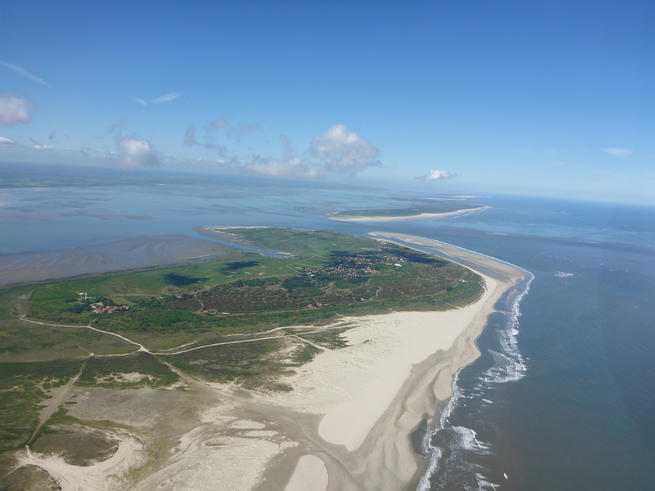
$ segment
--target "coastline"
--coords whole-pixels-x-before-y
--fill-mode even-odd
[[[0,269],[3,273],[0,279],[0,288],[8,288],[31,283],[60,279],[79,278],[99,274],[111,274],[187,264],[204,258],[224,256],[230,252],[227,247],[217,242],[183,234],[163,234],[161,235],[144,235],[97,244],[91,244],[51,251],[0,254]]]
[[[300,490],[401,489],[417,485],[427,467],[427,460],[416,452],[410,437],[423,425],[439,415],[451,396],[455,374],[479,356],[476,341],[500,297],[529,273],[502,261],[436,241],[404,234],[369,234],[376,239],[398,243],[406,247],[428,246],[484,277],[485,290],[477,300],[466,306],[445,311],[397,312],[376,315],[344,317],[324,327],[342,330],[349,346],[337,349],[323,348],[310,362],[298,367],[283,380],[294,390],[283,392],[248,390],[234,384],[207,383],[179,372],[182,386],[176,390],[147,388],[121,391],[99,388],[73,388],[77,403],[69,407],[69,414],[82,420],[113,421],[126,429],[115,457],[83,468],[33,452],[19,454],[19,461],[41,467],[59,480],[66,489],[77,487],[67,476],[88,479],[98,489],[154,489],[160,487],[206,489]],[[316,329],[309,326],[293,326],[297,328]]]
[[[275,398],[274,404],[293,410],[320,416],[315,436],[323,441],[319,449],[304,445],[304,452],[296,448],[288,452],[288,459],[279,458],[267,468],[263,483],[287,481],[297,485],[307,473],[295,469],[295,464],[307,456],[322,460],[328,476],[328,486],[319,489],[404,489],[410,484],[417,485],[427,467],[427,462],[413,450],[410,436],[422,422],[432,419],[439,414],[452,395],[452,384],[457,372],[480,356],[476,342],[497,302],[506,292],[524,278],[527,272],[507,263],[436,241],[397,234],[370,234],[378,239],[432,247],[485,278],[486,288],[484,294],[475,302],[465,307],[442,312],[403,312],[348,319],[356,325],[346,333],[350,347],[319,355],[311,362],[301,368],[291,382],[295,391]],[[303,482],[307,489],[315,489],[316,482],[308,478]],[[266,489],[263,484],[254,489]]]
[[[436,218],[441,218],[451,216],[465,215],[487,209],[490,206],[481,206],[479,207],[464,209],[449,212],[435,213],[420,213],[415,215],[399,216],[349,216],[329,215],[328,217],[330,220],[346,222],[378,222],[415,219]]]

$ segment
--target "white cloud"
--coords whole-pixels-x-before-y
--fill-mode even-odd
[[[50,87],[50,85],[45,81],[29,72],[25,69],[17,65],[3,61],[0,61],[0,65],[4,66],[24,77],[34,82],[43,86]]]
[[[142,98],[132,96],[131,99],[138,104],[145,107],[149,105],[149,103],[156,104],[160,104],[170,102],[182,96],[178,93],[168,93],[159,97],[151,99],[148,101]]]
[[[303,159],[297,156],[288,137],[280,136],[284,148],[283,157],[280,159],[255,157],[251,162],[244,164],[245,169],[249,172],[261,175],[276,177],[293,177],[316,178],[323,174],[324,170],[321,165],[307,159]]]
[[[260,129],[259,125],[255,123],[243,123],[236,126],[232,125],[227,121],[222,118],[211,123],[210,128],[219,128],[225,131],[226,137],[231,138],[240,139],[241,137],[254,132]]]
[[[349,131],[345,125],[338,123],[313,139],[310,151],[312,155],[319,159],[324,165],[327,171],[342,174],[354,175],[367,167],[380,165],[378,158],[380,153],[378,149],[358,136],[355,132]]]
[[[199,140],[196,135],[196,125],[190,124],[187,128],[185,135],[184,142],[184,146],[196,146],[215,151],[219,157],[225,157],[228,155],[228,151],[226,147],[218,143],[214,143],[211,138],[211,135],[207,133],[202,141]]]
[[[632,154],[633,153],[631,149],[617,148],[608,148],[606,149],[602,149],[602,151],[610,155],[617,157],[626,157]]]
[[[32,107],[31,103],[27,99],[23,98],[17,97],[10,93],[2,93],[0,96],[0,123],[7,125],[21,123],[27,123],[30,119],[28,112]]]
[[[182,95],[178,93],[168,93],[158,97],[150,100],[151,103],[158,104],[170,102],[180,97]]]
[[[370,166],[380,165],[378,158],[380,152],[375,146],[367,142],[341,124],[335,125],[323,133],[314,137],[308,149],[301,154],[297,154],[288,137],[280,136],[284,148],[281,158],[257,155],[247,158],[231,154],[226,147],[212,142],[212,130],[221,129],[229,137],[238,138],[242,135],[259,130],[259,125],[247,123],[234,126],[224,119],[220,119],[213,122],[205,128],[206,135],[201,139],[197,137],[196,126],[192,124],[188,126],[184,138],[184,144],[214,150],[219,158],[218,162],[233,169],[266,176],[316,178],[328,174],[355,175]]]
[[[55,147],[51,145],[46,145],[34,144],[33,147],[36,150],[41,151],[54,150]]]
[[[456,177],[456,174],[447,170],[431,169],[428,174],[417,178],[417,179],[427,181],[434,181],[439,180],[450,179]]]
[[[159,157],[154,147],[150,142],[130,137],[120,139],[119,144],[119,164],[123,167],[150,167],[159,165]]]
[[[249,172],[261,175],[275,177],[292,177],[315,178],[323,174],[321,167],[311,162],[301,159],[298,156],[290,159],[276,159],[270,158],[264,159],[258,158],[245,165],[245,169]]]
[[[3,147],[7,147],[15,145],[15,142],[12,140],[8,138],[0,136],[0,148]]]

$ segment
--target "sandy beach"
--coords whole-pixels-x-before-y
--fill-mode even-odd
[[[69,414],[82,420],[111,421],[124,429],[109,435],[121,442],[115,456],[81,469],[56,457],[25,451],[18,456],[20,463],[34,465],[46,470],[66,489],[129,489],[316,490],[397,490],[415,486],[425,469],[424,458],[413,451],[410,436],[424,420],[434,418],[451,396],[454,373],[480,355],[475,343],[500,297],[527,273],[507,263],[431,240],[401,235],[371,234],[379,240],[401,241],[406,245],[429,246],[479,273],[485,281],[485,290],[476,301],[464,307],[432,312],[392,312],[388,314],[341,318],[324,329],[342,329],[348,346],[337,349],[322,348],[322,352],[283,379],[293,390],[282,392],[246,390],[235,384],[206,383],[179,372],[182,386],[172,390],[147,388],[119,391],[100,388],[72,388],[76,403],[69,408]],[[304,342],[301,335],[287,339],[289,350]]]
[[[287,408],[319,415],[318,437],[332,446],[322,457],[328,471],[328,489],[402,489],[418,480],[425,464],[411,449],[410,435],[423,419],[434,417],[451,395],[453,375],[462,367],[472,362],[479,354],[475,343],[496,303],[507,290],[524,276],[522,271],[508,264],[445,244],[425,239],[400,235],[387,235],[383,238],[433,248],[456,259],[482,276],[486,286],[484,293],[476,302],[462,308],[439,312],[403,312],[347,319],[356,326],[346,332],[348,347],[318,355],[313,361],[302,367],[290,382],[295,391],[276,397],[275,402]],[[294,486],[303,475],[298,467],[292,475]],[[308,479],[306,485],[315,484],[314,480]],[[268,472],[275,473],[277,468],[273,467]]]
[[[324,351],[284,381],[294,389],[283,393],[251,393],[247,399],[232,400],[231,416],[257,421],[267,431],[242,439],[234,451],[242,453],[244,444],[249,448],[250,464],[258,455],[260,464],[268,458],[267,462],[255,473],[251,466],[249,483],[253,489],[318,490],[404,489],[417,483],[425,468],[423,458],[412,451],[410,435],[424,419],[434,417],[451,396],[453,376],[462,367],[472,362],[479,354],[475,343],[496,303],[507,290],[524,276],[524,272],[508,264],[445,244],[414,237],[391,235],[384,240],[400,240],[420,246],[429,246],[459,260],[484,278],[486,289],[477,301],[462,308],[433,312],[397,312],[381,315],[344,318],[330,327],[353,326],[343,334],[349,343],[345,348]],[[218,466],[204,472],[225,489],[239,489],[231,477]],[[227,462],[234,461],[230,445],[217,450]],[[264,450],[263,442],[276,445],[278,450],[274,456]],[[214,415],[218,422],[224,413],[220,411]],[[175,474],[170,468],[165,474]],[[239,483],[245,489],[243,478]]]
[[[328,218],[335,221],[352,222],[378,222],[415,219],[435,218],[439,218],[469,214],[490,208],[487,206],[478,207],[465,209],[448,212],[438,213],[421,213],[413,215],[401,216],[351,216],[329,215]]]

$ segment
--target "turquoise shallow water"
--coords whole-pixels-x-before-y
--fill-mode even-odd
[[[491,197],[475,200],[493,207],[481,213],[444,219],[366,224],[339,223],[329,220],[318,211],[390,205],[387,198],[404,196],[371,188],[335,188],[325,185],[253,183],[236,180],[218,184],[143,185],[78,188],[7,189],[0,192],[0,254],[53,250],[145,235],[168,234],[194,234],[193,227],[201,225],[271,225],[334,230],[358,234],[379,231],[401,232],[438,239],[509,261],[535,274],[517,315],[517,295],[525,290],[526,284],[501,302],[479,341],[482,357],[459,373],[454,402],[432,425],[425,443],[426,456],[434,465],[422,484],[428,489],[650,489],[655,481],[655,380],[655,209],[546,200]]]

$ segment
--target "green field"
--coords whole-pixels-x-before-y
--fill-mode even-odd
[[[180,380],[178,373],[217,382],[236,382],[246,388],[287,391],[283,376],[314,357],[322,348],[335,349],[344,346],[341,329],[320,329],[340,315],[384,313],[392,310],[442,310],[471,302],[482,293],[481,278],[459,265],[407,248],[369,239],[328,232],[316,232],[287,229],[243,229],[224,230],[223,235],[256,248],[286,253],[278,257],[234,250],[229,256],[201,263],[45,282],[0,290],[0,450],[16,449],[26,444],[39,421],[38,413],[51,388],[75,381],[74,387],[101,387],[119,390],[169,386]],[[80,424],[66,419],[63,407],[38,433],[35,443],[45,434],[51,443],[69,435],[64,424]],[[94,314],[90,306],[98,302],[111,306],[127,305],[130,309],[110,314]],[[102,447],[91,433],[89,448]],[[313,329],[291,327],[315,325]]]

